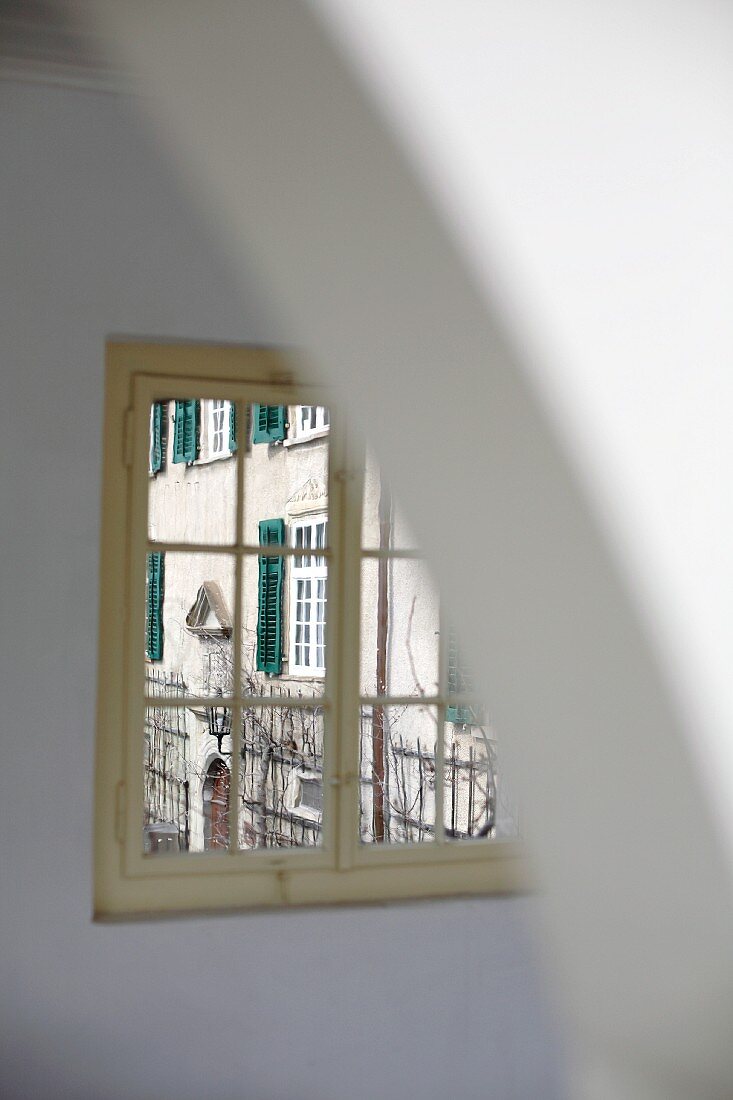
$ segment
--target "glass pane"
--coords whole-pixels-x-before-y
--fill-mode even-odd
[[[150,540],[221,545],[234,543],[236,521],[236,491],[237,465],[234,451],[230,449],[232,404],[224,399],[158,401],[151,407],[148,458],[149,482],[148,492],[149,510],[148,528]]]
[[[448,722],[445,728],[444,803],[444,821],[447,839],[489,838],[516,837],[518,833],[517,807],[507,788],[501,769],[501,763],[494,734],[489,725],[475,722],[463,724]]]
[[[416,705],[404,706],[362,706],[360,713],[360,834],[362,842],[395,844],[434,841],[437,709]]]
[[[295,545],[296,526],[301,522],[315,541],[316,532],[309,529],[316,516],[323,525],[328,513],[329,412],[321,406],[274,406],[252,405],[250,415],[249,446],[245,456],[244,489],[244,542],[251,546],[262,545],[263,536],[262,521],[283,520],[289,545]],[[278,542],[278,530],[269,530],[270,541]],[[298,427],[305,414],[309,425]],[[325,526],[321,533],[325,537]]]
[[[281,847],[313,847],[322,844],[324,742],[322,711],[318,708],[283,707],[253,707],[245,709],[243,716],[240,782],[240,847],[246,849]]]
[[[477,726],[457,725],[448,721],[445,728],[444,804],[444,821],[447,839],[493,836],[496,822],[497,767],[495,743],[489,739],[488,732]]]
[[[157,552],[147,555],[145,591],[145,668],[146,692],[149,696],[174,698],[179,697],[228,695],[232,690],[233,668],[232,644],[235,562],[234,556],[224,553]]]
[[[152,855],[180,852],[227,851],[229,839],[229,788],[231,743],[230,739],[231,715],[222,708],[211,708],[208,722],[187,708],[176,708],[161,701],[160,705],[146,707],[144,753],[144,812],[143,847],[145,852]],[[224,738],[211,737],[213,730],[226,732]]]
[[[374,549],[383,548],[405,550],[414,550],[417,544],[408,519],[399,501],[395,498],[390,486],[372,453],[368,451],[366,460],[362,522],[362,546],[366,549]]]
[[[324,692],[327,654],[328,586],[326,558],[317,552],[326,536],[326,522],[322,517],[285,528],[285,536],[293,546],[298,536],[305,552],[301,556],[246,555],[243,559],[242,661],[244,693],[258,696],[307,698],[323,696]]]
[[[186,709],[173,706],[162,697],[160,702],[145,709],[143,754],[144,766],[144,791],[142,841],[144,853],[153,856],[177,854],[194,849],[190,800],[189,796],[193,764],[191,728],[195,723]]]
[[[439,602],[437,590],[426,564],[418,559],[364,559],[362,563],[361,598],[361,661],[360,690],[362,695],[430,696],[438,693],[439,651]]]

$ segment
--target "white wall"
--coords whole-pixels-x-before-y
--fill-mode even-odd
[[[153,151],[135,134],[120,96],[0,82],[0,330],[2,334],[2,510],[3,522],[2,763],[0,767],[1,1094],[9,1098],[251,1097],[255,1100],[333,1100],[404,1096],[550,1100],[561,1095],[558,1047],[529,943],[535,905],[525,898],[102,927],[91,924],[91,841],[103,341],[109,333],[243,340],[286,337],[263,318],[253,287],[238,287],[189,213]]]
[[[462,0],[446,21],[444,3],[347,4],[364,18],[341,22],[294,0],[256,5],[217,0],[214,17],[195,0],[93,0],[101,23],[148,93],[142,109],[173,156],[197,208],[251,256],[305,347],[369,427],[381,460],[395,471],[394,488],[410,505],[417,532],[476,658],[477,683],[490,700],[504,747],[520,758],[524,821],[546,887],[543,906],[557,985],[580,1048],[575,1094],[584,1100],[730,1097],[733,1067],[728,1021],[733,1018],[730,795],[730,541],[730,311],[723,308],[730,183],[730,18],[723,5],[695,0],[532,4]],[[471,540],[459,544],[444,517],[454,512],[472,515]],[[370,13],[401,10],[391,29]],[[500,179],[510,207],[490,200]],[[517,281],[515,265],[538,276]],[[462,400],[446,401],[446,380]]]

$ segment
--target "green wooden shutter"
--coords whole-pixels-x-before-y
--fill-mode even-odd
[[[236,414],[236,403],[232,401],[229,407],[229,449],[232,454],[237,450],[237,437]]]
[[[147,592],[146,615],[146,650],[149,660],[161,660],[163,653],[163,602],[164,580],[164,552],[154,552],[147,555]]]
[[[285,406],[274,406],[253,404],[253,443],[270,443],[284,440],[286,436],[286,429],[287,425],[286,416],[287,410]]]
[[[151,419],[150,460],[150,472],[155,473],[161,470],[163,462],[163,452],[162,448],[163,434],[163,403],[157,402],[153,404]]]
[[[282,667],[282,598],[284,567],[284,559],[280,557],[259,556],[259,566],[258,616],[257,633],[257,669],[271,674],[280,674]],[[259,522],[259,541],[261,546],[285,545],[285,526],[283,518]]]
[[[173,459],[173,463],[192,462],[197,458],[200,411],[200,404],[198,400],[175,401]]]

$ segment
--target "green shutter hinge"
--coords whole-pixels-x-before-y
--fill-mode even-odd
[[[131,408],[125,409],[123,425],[123,465],[128,468],[132,466],[134,449],[134,410]]]

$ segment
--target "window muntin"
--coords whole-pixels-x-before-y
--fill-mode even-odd
[[[359,530],[363,458],[347,458],[340,420],[333,419],[327,440],[332,459],[323,473],[309,467],[287,491],[283,517],[290,530],[319,499],[329,507],[328,546],[284,544],[265,549],[252,539],[244,517],[254,486],[244,456],[260,452],[263,463],[277,461],[278,448],[238,447],[235,462],[211,466],[235,470],[235,529],[243,536],[223,546],[219,532],[201,543],[190,536],[183,544],[160,533],[166,524],[147,520],[149,475],[150,409],[153,402],[206,401],[221,396],[235,403],[237,424],[251,423],[255,398],[287,409],[285,391],[252,370],[244,383],[239,365],[229,375],[211,349],[198,358],[198,379],[170,368],[157,375],[153,365],[162,353],[158,347],[126,351],[124,347],[110,361],[123,364],[122,385],[110,373],[108,478],[105,523],[105,576],[122,578],[122,585],[103,597],[98,815],[97,908],[99,913],[203,908],[416,896],[510,887],[519,880],[514,845],[455,843],[444,826],[444,770],[437,766],[434,837],[409,811],[420,784],[406,790],[404,825],[424,834],[394,843],[364,843],[360,836],[361,742],[358,713],[370,707],[416,707],[430,712],[437,756],[445,752],[445,674],[441,671],[437,693],[407,699],[359,697]],[[143,601],[124,615],[108,612],[144,586],[147,553],[180,554],[186,545],[210,558],[232,561],[234,568],[231,694],[210,694],[199,699],[166,691],[166,706],[175,715],[226,728],[221,744],[231,770],[229,790],[230,829],[227,849],[202,851],[193,840],[190,814],[188,858],[145,855],[141,841],[144,802],[137,752],[145,709],[159,704],[159,695],[144,691],[138,640],[143,632]],[[268,824],[269,845],[256,844],[242,842],[248,823],[243,811],[242,780],[250,763],[246,757],[246,712],[256,707],[268,713],[282,706],[281,685],[287,689],[285,710],[298,716],[317,710],[320,741],[316,746],[324,801],[316,845],[282,829],[286,816],[280,811]],[[325,678],[288,683],[289,667],[263,684],[250,674],[246,653],[253,652],[243,607],[252,605],[251,581],[262,555],[281,560],[289,589],[294,558],[324,559],[329,573],[328,641],[331,660]],[[292,820],[305,819],[307,806],[299,810],[297,774],[311,774],[313,766],[297,759],[301,746],[296,736],[282,803]],[[381,545],[365,533],[363,559],[417,557],[416,551]],[[218,584],[217,574],[207,565],[181,612],[184,625],[203,583]],[[201,788],[207,761],[195,758],[180,787]],[[127,645],[127,681],[122,679],[113,655]],[[133,553],[121,556],[117,549],[127,543],[126,524]],[[132,443],[117,442],[126,423]],[[301,454],[318,457],[324,441]],[[114,858],[109,844],[121,845],[121,862]],[[172,812],[165,808],[160,826],[171,824]],[[133,395],[131,414],[124,416],[129,392]],[[263,515],[262,499],[255,501],[255,514]]]

